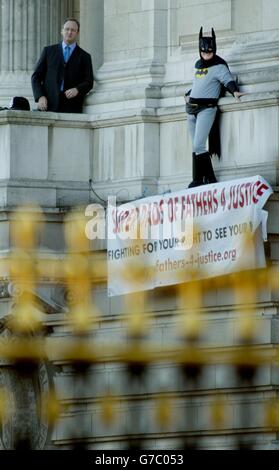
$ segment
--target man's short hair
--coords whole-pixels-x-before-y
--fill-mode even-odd
[[[78,33],[80,30],[80,23],[77,19],[73,18],[69,18],[65,19],[65,20],[63,24],[63,28],[67,22],[71,21],[76,23],[78,28]]]

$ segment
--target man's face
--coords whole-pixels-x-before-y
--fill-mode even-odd
[[[76,22],[72,21],[67,21],[64,25],[62,29],[62,33],[63,39],[66,44],[72,44],[76,42],[79,34],[78,30],[78,26]]]
[[[200,54],[207,53],[207,54],[216,52],[216,45],[215,41],[213,37],[202,37],[199,41],[199,46]]]
[[[213,52],[201,52],[201,56],[205,61],[210,60],[212,59],[214,55]]]

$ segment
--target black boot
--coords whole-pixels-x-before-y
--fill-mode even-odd
[[[212,165],[211,158],[209,152],[206,152],[197,156],[201,158],[202,172],[203,183],[206,184],[216,183],[217,181]]]
[[[199,156],[197,156],[194,152],[192,155],[192,169],[193,181],[189,184],[188,188],[191,188],[199,186],[203,184],[203,177],[201,161],[199,160]]]

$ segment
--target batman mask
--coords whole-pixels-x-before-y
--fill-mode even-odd
[[[203,37],[203,27],[200,28],[199,39],[199,49],[200,55],[202,51],[208,53],[213,52],[215,55],[217,50],[216,42],[216,38],[215,33],[213,27],[212,30],[212,37]]]

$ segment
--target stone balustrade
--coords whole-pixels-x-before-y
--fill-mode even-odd
[[[35,201],[45,207],[66,207],[95,200],[95,195],[89,190],[89,179],[100,197],[105,199],[110,195],[116,195],[119,202],[128,201],[144,196],[185,188],[191,177],[191,146],[186,125],[186,116],[182,97],[177,105],[161,108],[156,112],[152,109],[125,109],[99,114],[69,115],[65,114],[15,111],[0,111],[0,198],[2,207],[17,205],[29,201]],[[248,94],[241,98],[241,103],[230,97],[221,99],[221,129],[222,159],[213,158],[213,162],[218,179],[224,180],[260,174],[273,185],[277,185],[278,175],[278,140],[279,118],[278,113],[279,97],[277,92]]]

